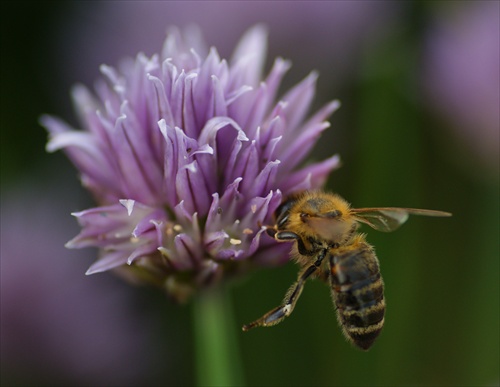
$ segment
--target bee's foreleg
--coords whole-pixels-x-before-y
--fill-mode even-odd
[[[283,242],[289,241],[300,240],[300,238],[297,234],[290,231],[278,231],[273,234],[272,236],[278,241]]]
[[[302,271],[296,283],[290,288],[285,297],[281,306],[274,308],[259,319],[249,324],[243,326],[243,331],[247,331],[255,327],[263,326],[263,327],[276,325],[282,321],[291,314],[303,289],[304,284],[308,277],[318,269],[318,260],[313,265],[309,266],[306,270]]]

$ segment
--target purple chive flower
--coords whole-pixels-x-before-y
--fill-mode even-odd
[[[312,73],[276,101],[278,88],[291,63],[278,57],[266,78],[261,75],[266,51],[266,32],[257,25],[244,35],[229,62],[220,58],[214,47],[207,51],[199,35],[190,30],[183,34],[174,29],[169,33],[161,53],[150,58],[140,53],[134,60],[124,61],[118,69],[101,65],[102,78],[95,86],[95,96],[83,86],[75,87],[72,95],[83,130],[75,130],[59,119],[51,116],[42,116],[42,123],[51,135],[46,149],[53,151],[63,148],[80,172],[82,182],[92,193],[99,206],[74,214],[82,227],[82,232],[66,245],[71,248],[99,247],[99,259],[88,269],[87,275],[113,269],[134,281],[146,281],[163,287],[169,295],[180,301],[187,299],[197,289],[215,283],[252,265],[275,265],[287,261],[289,247],[275,242],[264,233],[262,226],[272,221],[272,215],[284,196],[292,192],[320,187],[339,161],[337,156],[304,167],[303,162],[323,130],[330,125],[325,120],[339,105],[337,101],[330,102],[310,118],[306,117],[315,92],[316,74]]]

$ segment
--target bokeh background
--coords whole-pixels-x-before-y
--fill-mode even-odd
[[[227,58],[242,33],[257,22],[266,24],[269,32],[269,65],[277,55],[294,62],[285,80],[285,90],[314,69],[320,71],[316,108],[336,97],[343,103],[311,157],[321,159],[339,152],[344,166],[332,174],[327,186],[350,200],[354,206],[403,206],[447,210],[455,215],[448,219],[414,218],[394,235],[366,230],[378,253],[385,282],[388,307],[384,331],[373,348],[365,354],[346,343],[338,327],[328,288],[319,282],[309,282],[292,317],[277,327],[240,333],[238,328],[278,304],[298,271],[292,263],[276,269],[261,270],[227,286],[232,305],[244,384],[251,386],[348,385],[499,385],[499,92],[500,88],[499,31],[500,10],[498,1],[164,2],[135,1],[119,2],[2,1],[1,12],[1,384],[7,385],[193,385],[196,379],[193,307],[174,305],[155,289],[133,288],[108,273],[85,277],[84,271],[95,258],[95,250],[66,250],[62,245],[80,229],[69,213],[92,206],[90,198],[79,184],[76,172],[62,153],[45,153],[46,134],[37,121],[43,112],[58,115],[77,125],[69,97],[70,86],[78,82],[92,86],[101,63],[116,65],[120,58],[142,51],[149,55],[160,50],[168,26],[196,23],[204,30],[206,41]]]

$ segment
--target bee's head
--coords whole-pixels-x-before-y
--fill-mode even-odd
[[[342,242],[352,228],[355,221],[350,212],[349,204],[339,196],[320,192],[308,192],[299,196],[295,196],[284,202],[278,209],[276,214],[277,228],[280,230],[289,230],[301,236],[319,238],[331,242]]]

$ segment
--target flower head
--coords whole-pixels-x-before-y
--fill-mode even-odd
[[[323,130],[330,125],[325,120],[339,106],[337,101],[330,102],[310,118],[306,117],[315,92],[316,74],[312,73],[276,101],[279,85],[290,64],[281,58],[276,59],[267,77],[261,78],[266,48],[266,34],[262,27],[258,26],[248,31],[241,40],[230,62],[220,58],[215,48],[206,51],[203,41],[191,30],[183,34],[174,29],[169,33],[161,53],[150,58],[140,53],[134,60],[123,61],[119,69],[101,65],[102,78],[96,85],[95,96],[83,86],[74,87],[73,98],[83,130],[75,130],[53,116],[42,116],[42,123],[51,135],[46,149],[53,151],[63,148],[80,172],[83,185],[90,190],[99,206],[74,214],[82,227],[82,232],[66,245],[71,248],[99,247],[99,259],[89,268],[87,275],[112,269],[134,280],[144,280],[161,286],[175,299],[184,300],[200,287],[207,286],[244,269],[250,264],[273,265],[287,261],[289,246],[280,245],[263,233],[262,225],[268,224],[283,195],[321,186],[332,169],[338,165],[338,157],[334,156],[321,162],[304,166],[303,162]]]

